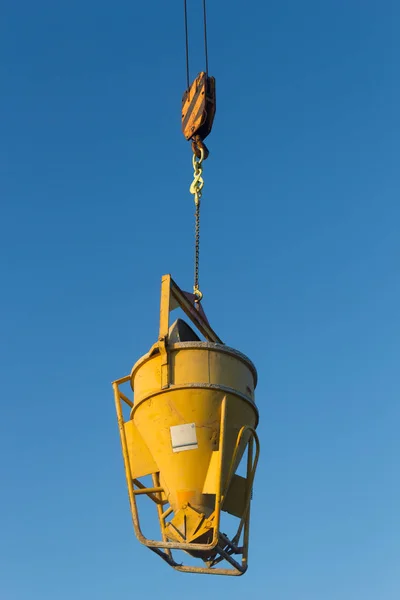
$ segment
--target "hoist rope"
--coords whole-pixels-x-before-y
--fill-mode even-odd
[[[188,27],[187,5],[187,0],[184,0],[184,11],[185,31],[186,53],[186,73],[187,85],[187,89],[189,89],[190,85],[189,61],[189,48]]]
[[[206,0],[203,0],[203,16],[204,36],[204,47],[205,51],[206,75],[208,78],[208,51],[207,30],[207,17]]]
[[[184,0],[184,12],[185,34],[186,58],[186,69],[187,89],[189,89],[190,85],[189,53],[189,36],[188,19],[187,0]],[[208,50],[207,25],[207,13],[206,0],[202,0],[203,18],[204,49],[205,57],[205,68],[206,76],[208,76],[209,65]]]

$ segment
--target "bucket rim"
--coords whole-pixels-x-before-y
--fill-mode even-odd
[[[168,351],[179,350],[204,349],[226,353],[231,355],[245,363],[250,369],[254,378],[254,389],[256,388],[258,381],[258,375],[257,370],[253,362],[243,353],[229,346],[215,342],[203,341],[188,341],[186,342],[178,342],[168,346]],[[155,343],[147,353],[137,360],[132,369],[130,374],[131,384],[136,373],[142,364],[160,353],[157,342]]]

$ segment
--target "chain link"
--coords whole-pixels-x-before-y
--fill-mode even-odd
[[[190,193],[194,195],[195,209],[195,257],[194,280],[194,284],[193,291],[196,297],[196,302],[200,302],[203,296],[203,295],[199,288],[199,261],[200,239],[200,205],[202,194],[202,190],[204,185],[204,181],[202,177],[203,169],[202,165],[205,155],[203,148],[200,148],[200,155],[199,159],[194,153],[193,156],[192,161],[194,172],[194,178],[190,188]]]

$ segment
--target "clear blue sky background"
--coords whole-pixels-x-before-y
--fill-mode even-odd
[[[210,68],[218,83],[218,109],[205,172],[202,231],[201,280],[209,319],[224,341],[248,354],[258,367],[262,457],[254,494],[249,572],[238,579],[177,575],[135,540],[131,525],[111,385],[112,379],[123,376],[157,338],[160,275],[169,271],[183,288],[192,288],[193,203],[188,190],[192,175],[190,151],[180,132],[180,102],[185,83],[182,1],[17,0],[2,3],[0,31],[1,127],[0,162],[1,223],[0,428],[0,600],[110,600],[141,595],[202,600],[208,596],[269,598],[276,600],[396,600],[400,597],[399,370],[400,343],[399,222],[399,26],[400,4],[394,0],[292,0],[268,2],[209,1]],[[193,46],[193,77],[202,66],[200,49]],[[193,28],[201,0],[190,0]]]

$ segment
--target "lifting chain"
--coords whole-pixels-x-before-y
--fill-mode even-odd
[[[194,195],[195,209],[195,258],[194,281],[193,293],[196,297],[195,302],[199,303],[202,299],[203,295],[199,288],[199,258],[200,236],[200,205],[204,183],[202,175],[203,169],[202,164],[205,158],[205,154],[204,150],[200,145],[200,158],[194,152],[192,161],[194,172],[194,179],[190,186],[190,193]]]

